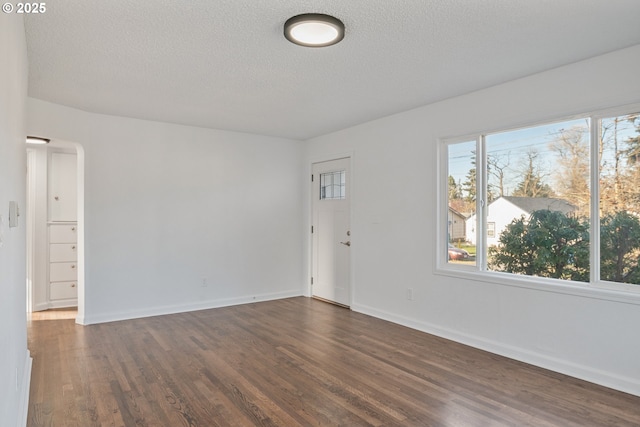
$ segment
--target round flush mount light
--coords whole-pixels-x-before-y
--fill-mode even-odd
[[[50,142],[50,139],[39,137],[31,136],[27,136],[26,141],[26,143],[31,144],[46,144]]]
[[[323,47],[332,45],[341,41],[344,37],[345,28],[343,23],[338,18],[323,14],[313,14],[311,13],[298,15],[291,18],[286,21],[284,27],[284,35],[286,39],[296,44],[307,47]]]

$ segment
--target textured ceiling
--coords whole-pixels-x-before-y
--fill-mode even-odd
[[[640,0],[199,0],[56,0],[48,2],[46,14],[25,16],[29,64],[29,96],[89,111],[137,118],[300,139],[306,139],[408,109],[483,88],[640,43]],[[336,46],[321,48],[302,48],[284,39],[282,25],[291,16],[308,12],[328,13],[341,19],[346,25],[346,38]]]

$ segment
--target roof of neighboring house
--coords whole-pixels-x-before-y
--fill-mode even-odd
[[[456,210],[450,206],[449,205],[449,210],[453,213],[461,217],[466,219],[468,215],[466,215]]]
[[[562,199],[548,198],[519,197],[507,196],[501,197],[528,213],[538,210],[544,210],[559,211],[566,214],[576,211],[577,207]]]

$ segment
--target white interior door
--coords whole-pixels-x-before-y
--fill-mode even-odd
[[[313,200],[312,208],[313,212],[313,218],[312,295],[327,300],[347,306],[350,306],[350,252],[351,244],[350,221],[350,158],[329,161],[313,164],[312,170]]]

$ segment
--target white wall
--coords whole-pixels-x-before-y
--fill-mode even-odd
[[[354,279],[352,309],[360,311],[506,355],[640,395],[640,332],[640,298],[633,304],[444,276],[435,273],[437,196],[437,139],[517,126],[606,107],[640,102],[640,80],[636,77],[640,64],[640,45],[631,48],[350,128],[306,142],[306,178],[312,161],[338,153],[353,152],[352,257]],[[406,300],[406,288],[413,288],[414,301]],[[310,271],[307,255],[305,271]],[[307,187],[306,201],[310,200]]]
[[[7,426],[25,425],[31,362],[27,348],[26,325],[26,228],[24,215],[19,218],[19,226],[10,229],[8,225],[9,201],[18,201],[21,212],[25,212],[26,186],[26,167],[25,130],[27,79],[27,64],[25,38],[22,17],[2,13],[0,17],[0,215],[0,234],[2,238],[0,245],[0,390],[0,424]]]
[[[297,295],[303,292],[302,252],[301,157],[301,142],[262,136],[175,125],[89,113],[29,98],[28,105],[28,129],[31,133],[80,144],[84,153],[84,294],[80,288],[79,297],[84,296],[84,315],[77,321],[88,324],[105,321],[204,308]]]

